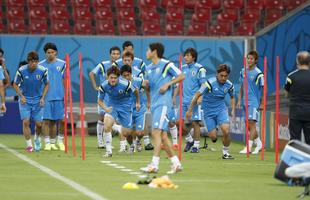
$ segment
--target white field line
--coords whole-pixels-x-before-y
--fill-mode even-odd
[[[275,166],[275,164],[269,163],[255,163],[257,164],[253,163],[245,163],[231,162],[225,162],[222,164],[227,165],[236,165],[240,166],[244,165],[249,166],[247,165],[256,166]]]
[[[2,148],[7,151],[11,153],[20,159],[26,162],[36,168],[47,174],[52,177],[64,183],[74,189],[80,192],[94,200],[105,200],[107,199],[94,192],[74,181],[69,179],[50,169],[44,166],[22,154],[0,143],[0,148]]]

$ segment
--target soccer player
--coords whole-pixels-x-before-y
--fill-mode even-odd
[[[118,58],[119,60],[120,55],[120,51],[119,47],[115,46],[114,46],[110,48],[110,60],[104,61],[98,64],[97,65],[89,74],[90,79],[92,83],[93,88],[99,93],[100,86],[106,79],[106,73],[107,71]],[[97,136],[98,148],[100,149],[104,148],[105,145],[103,139],[104,120],[104,116],[105,112],[98,104],[98,112],[97,131]],[[95,76],[99,76],[100,83],[98,86],[95,79]]]
[[[14,81],[13,86],[19,96],[19,107],[21,118],[23,122],[23,133],[27,143],[26,151],[32,153],[33,149],[31,138],[30,121],[31,119],[35,121],[35,131],[37,136],[40,136],[42,131],[43,109],[45,99],[48,89],[49,82],[48,77],[48,70],[42,66],[38,65],[39,61],[39,57],[37,53],[33,51],[28,53],[27,60],[29,64],[23,66],[17,70]],[[37,151],[40,149],[34,149]]]
[[[262,109],[262,105],[261,98],[264,85],[264,75],[261,71],[257,66],[258,57],[258,53],[255,51],[250,51],[247,55],[247,67],[246,67],[248,87],[248,110],[249,128],[250,136],[249,145],[250,153],[253,143],[257,144],[252,154],[257,154],[261,151],[262,147],[262,143],[257,132],[256,128],[256,124],[259,118],[259,110]],[[243,84],[244,80],[244,69],[242,69],[240,75],[240,82],[241,86],[239,91],[237,107],[240,108],[241,106],[241,101],[243,97],[243,102],[245,101],[244,96],[244,88]],[[247,149],[246,147],[238,153],[247,154]]]
[[[192,153],[199,153],[200,133],[201,109],[201,105],[196,105],[193,109],[193,114],[191,119],[186,120],[185,115],[187,111],[192,99],[201,86],[206,80],[206,70],[201,64],[197,63],[198,55],[197,51],[193,48],[188,48],[184,53],[184,57],[186,64],[182,66],[182,71],[186,77],[184,81],[183,88],[183,92],[182,97],[183,95],[182,112],[182,118],[184,119],[183,130],[188,133],[186,147],[184,148],[184,152],[191,150],[191,154]],[[195,129],[194,130],[194,140],[190,133],[191,128]]]
[[[189,119],[192,117],[193,109],[196,104],[199,97],[203,94],[202,105],[204,112],[204,120],[208,130],[208,135],[214,143],[217,139],[217,126],[219,126],[223,133],[223,154],[222,159],[233,159],[229,152],[230,141],[229,128],[229,121],[228,110],[225,103],[225,97],[228,93],[230,96],[232,109],[231,114],[233,119],[235,115],[235,108],[234,87],[232,83],[227,79],[230,73],[230,69],[226,64],[222,64],[217,67],[217,73],[216,77],[211,77],[200,87],[199,91],[195,94],[193,98],[186,114],[186,118]]]
[[[63,141],[63,132],[64,106],[64,73],[66,68],[65,61],[57,58],[58,50],[54,43],[46,43],[43,48],[45,55],[46,59],[42,60],[39,64],[47,68],[49,75],[49,79],[51,87],[49,89],[46,96],[46,100],[43,111],[43,116],[44,122],[43,122],[45,146],[44,150],[49,151],[54,150],[58,150],[58,148],[62,151],[66,150]],[[35,137],[35,145],[41,146],[40,137]],[[56,136],[58,133],[57,143],[58,147],[56,146]]]
[[[0,111],[1,113],[5,113],[6,112],[5,97],[5,92],[3,81],[5,78],[2,66],[0,64],[0,98],[1,96],[0,103],[1,104]]]
[[[120,77],[120,71],[117,66],[113,66],[107,70],[107,79],[101,84],[100,88],[100,92],[98,100],[98,104],[105,110],[104,123],[105,121],[104,132],[106,139],[106,152],[105,157],[112,157],[112,136],[111,132],[112,130],[112,126],[117,118],[122,127],[121,133],[125,136],[129,135],[132,130],[132,93],[134,93],[136,97],[136,108],[138,112],[140,108],[140,104],[139,93],[132,85],[129,81]],[[106,102],[102,101],[105,99],[105,95],[109,96]]]
[[[182,166],[177,156],[174,154],[171,143],[167,135],[168,127],[167,113],[171,110],[173,106],[172,99],[172,86],[177,83],[183,80],[184,76],[178,68],[171,62],[167,60],[163,59],[164,49],[163,44],[159,43],[150,43],[146,54],[147,58],[152,63],[147,67],[146,72],[146,78],[149,82],[149,87],[151,98],[152,127],[152,136],[154,140],[154,150],[152,160],[150,164],[146,167],[140,169],[144,172],[151,173],[156,173],[159,169],[159,165],[161,145],[163,142],[163,146],[169,157],[172,163],[171,170],[167,172],[170,174],[178,172],[182,170]]]
[[[3,73],[4,77],[3,81],[4,89],[5,89],[11,85],[11,83],[9,73],[7,69],[6,63],[5,62],[4,53],[3,49],[0,48],[0,66],[2,66]]]

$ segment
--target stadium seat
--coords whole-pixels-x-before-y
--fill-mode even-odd
[[[98,7],[97,9],[96,7],[95,15],[95,19],[98,20],[113,20],[113,15],[111,7]]]
[[[125,20],[123,21],[118,21],[119,33],[121,35],[136,35],[136,27],[135,22],[130,20],[126,21]]]
[[[211,17],[211,9],[209,8],[196,8],[194,14],[193,14],[191,19],[193,22],[204,23],[210,21]]]
[[[89,8],[90,6],[90,0],[73,0],[73,2],[71,3],[73,7],[76,7],[74,8],[78,7],[82,7]]]
[[[33,34],[47,34],[48,32],[48,28],[47,21],[43,19],[44,20],[38,20],[32,19],[34,20],[30,20],[30,33]]]
[[[54,20],[52,21],[51,22],[51,33],[54,34],[70,34],[71,30],[70,26],[68,22],[68,20]]]
[[[73,16],[74,20],[92,20],[93,18],[92,14],[89,9],[90,8],[82,7],[74,7],[73,12]]]
[[[224,6],[224,8],[232,8],[239,9],[243,9],[244,5],[244,1],[242,0],[224,0],[223,4]]]
[[[206,35],[207,29],[207,23],[200,23],[194,22],[192,21],[189,26],[187,33],[187,35],[192,36],[202,36]]]
[[[196,2],[195,9],[198,8],[211,8],[217,10],[221,9],[222,7],[222,0],[199,0],[197,1]]]
[[[284,0],[284,4],[288,11],[290,11],[300,6],[301,5],[306,1],[304,0]]]
[[[111,8],[112,6],[112,0],[94,0],[93,3],[93,8],[97,9],[97,8],[101,7],[99,8],[103,7],[107,7]]]
[[[142,34],[147,36],[154,35],[160,35],[161,31],[160,28],[160,24],[159,22],[155,23],[150,21],[145,21],[147,22],[143,22],[142,27]]]
[[[46,3],[46,0],[29,0],[27,1],[28,3],[28,8],[37,7],[45,7]]]
[[[246,7],[246,9],[255,9],[262,10],[264,6],[263,3],[263,1],[261,0],[247,0]]]
[[[0,33],[5,33],[6,32],[6,28],[4,24],[2,23],[0,23]]]
[[[47,20],[48,18],[48,13],[45,8],[46,7],[30,7],[28,13],[29,11],[29,18],[30,20],[35,19],[43,19]]]
[[[184,30],[183,24],[177,23],[167,23],[165,27],[165,31],[166,35],[175,35],[175,36],[179,35],[183,35],[183,28]]]
[[[50,16],[51,20],[68,20],[70,17],[70,15],[66,7],[54,7],[50,8]]]
[[[24,0],[7,0],[6,3],[7,1],[7,6],[11,8],[12,7],[24,7],[26,5]]]
[[[9,20],[14,19],[12,20],[16,19],[20,19],[24,20],[25,18],[25,14],[24,7],[9,7],[11,8],[7,10],[7,19]]]
[[[94,33],[92,25],[90,20],[76,20],[74,23],[74,34],[83,35],[92,35]]]
[[[117,18],[119,21],[126,20],[134,21],[135,19],[135,13],[133,8],[119,8],[117,14]]]
[[[66,7],[67,5],[67,0],[48,0],[49,6],[52,7]]]
[[[96,33],[99,35],[115,35],[115,28],[112,20],[96,20]]]
[[[268,9],[267,11],[266,9],[266,14],[264,24],[266,26],[281,18],[282,16],[282,10],[276,9]]]
[[[217,24],[210,27],[210,35],[215,36],[227,36],[231,34],[232,30],[232,23],[230,22],[217,22]]]
[[[184,17],[184,16],[183,12],[181,12],[177,9],[171,9],[167,10],[166,16],[165,18],[166,22],[178,22],[183,23]]]
[[[134,8],[134,0],[115,0],[115,4],[116,8]]]
[[[196,1],[194,0],[185,0],[185,5],[184,5],[186,9],[190,10],[194,10],[195,8]]]
[[[14,20],[9,20],[8,23],[8,33],[17,33],[24,34],[28,32],[27,27],[25,24],[25,23],[24,19],[16,19]]]
[[[157,11],[152,9],[153,8],[145,8],[141,10],[140,11],[140,17],[142,21],[154,21],[152,20],[159,21],[160,19],[160,15]]]
[[[283,10],[284,8],[284,6],[282,0],[264,0],[264,7],[267,9],[276,9]]]
[[[138,5],[140,9],[147,8],[155,8],[156,10],[157,5],[157,1],[155,0],[139,0],[138,3]]]
[[[246,8],[245,13],[241,18],[240,21],[247,22],[255,22],[255,23],[260,21],[261,19],[261,11],[258,9],[247,9]]]
[[[228,21],[234,22],[233,23],[237,21],[239,17],[239,9],[229,8],[229,9],[227,8],[222,11],[222,12],[217,15],[217,21],[223,22]]]
[[[177,8],[184,9],[185,5],[185,0],[168,0],[166,8],[172,7],[173,8]]]
[[[247,36],[251,36],[255,34],[255,23],[249,22],[245,22],[247,23],[241,23],[236,29],[234,35]]]

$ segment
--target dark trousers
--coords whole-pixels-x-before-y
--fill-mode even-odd
[[[310,121],[306,121],[293,119],[289,119],[289,124],[290,138],[291,140],[295,139],[300,141],[301,139],[301,131],[303,130],[305,138],[305,142],[309,145],[310,145]]]

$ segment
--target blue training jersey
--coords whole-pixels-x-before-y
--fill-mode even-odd
[[[38,65],[36,69],[34,71],[30,71],[28,65],[24,65],[17,70],[14,81],[17,85],[20,85],[20,89],[23,95],[29,103],[38,103],[43,93],[43,86],[47,84],[49,81],[48,75],[48,71],[45,67]]]
[[[0,66],[0,80],[1,80],[5,79],[4,75],[4,71],[1,65]]]
[[[113,63],[111,61],[107,60],[97,64],[97,66],[91,71],[96,75],[94,76],[99,76],[100,84],[100,85],[106,80],[106,76],[107,70],[111,67]]]
[[[167,83],[171,81],[173,77],[178,77],[181,73],[181,71],[171,62],[167,60],[163,59],[161,59],[158,64],[154,64],[152,63],[146,67],[146,79],[149,80],[150,91],[151,95],[151,104],[152,108],[159,106],[165,105],[171,108],[172,106],[172,89],[170,86],[168,89],[165,93],[160,93],[160,87]]]
[[[49,89],[46,96],[46,101],[61,100],[65,99],[64,98],[64,87],[63,82],[65,70],[66,68],[65,61],[61,60],[62,59],[57,59],[53,62],[49,62],[45,59],[38,64],[44,67],[48,70],[48,74],[50,85]]]
[[[146,109],[146,103],[147,101],[145,91],[143,87],[142,89],[143,79],[138,77],[133,77],[132,81],[131,81],[134,87],[134,88],[138,89],[140,98],[140,105],[141,105],[140,107],[144,109],[145,107]],[[136,98],[134,94],[133,95],[133,107],[135,112],[136,106],[135,108]],[[142,111],[141,109],[139,112]]]
[[[199,90],[199,92],[203,95],[202,106],[203,111],[204,110],[205,114],[209,115],[216,114],[223,110],[227,108],[225,102],[225,97],[227,93],[232,97],[234,96],[234,86],[231,81],[227,80],[224,84],[222,84],[218,82],[216,77],[211,77],[205,83],[204,82]]]
[[[264,85],[264,75],[258,67],[256,66],[254,69],[250,70],[249,70],[247,66],[247,70],[248,90],[248,105],[251,106],[256,107],[258,108],[260,104],[260,101],[262,93],[262,89]],[[239,80],[241,85],[244,87],[243,82],[244,84],[244,69],[242,69],[240,74],[240,78]],[[243,102],[245,106],[245,90],[244,88],[243,95]]]
[[[145,68],[146,68],[145,64],[142,59],[135,57],[134,58],[134,59],[132,63],[132,73],[134,77],[141,77],[141,73],[143,75],[145,72]],[[122,58],[119,59],[115,61],[115,62],[120,69],[124,64],[122,60]]]
[[[121,77],[119,77],[118,82],[115,86],[111,86],[108,81],[109,80],[105,80],[100,86],[101,90],[99,93],[99,97],[101,100],[105,100],[106,105],[109,106],[116,107],[121,108],[119,107],[127,108],[132,107],[132,94],[135,90],[134,86],[131,83],[131,82]],[[108,99],[105,98],[106,94],[108,97]]]
[[[182,71],[185,76],[185,80],[183,80],[183,95],[182,93],[183,99],[183,104],[190,104],[191,101],[196,92],[198,91],[200,87],[206,80],[206,71],[204,67],[200,64],[196,63],[192,63],[190,64],[186,64],[182,66]]]

